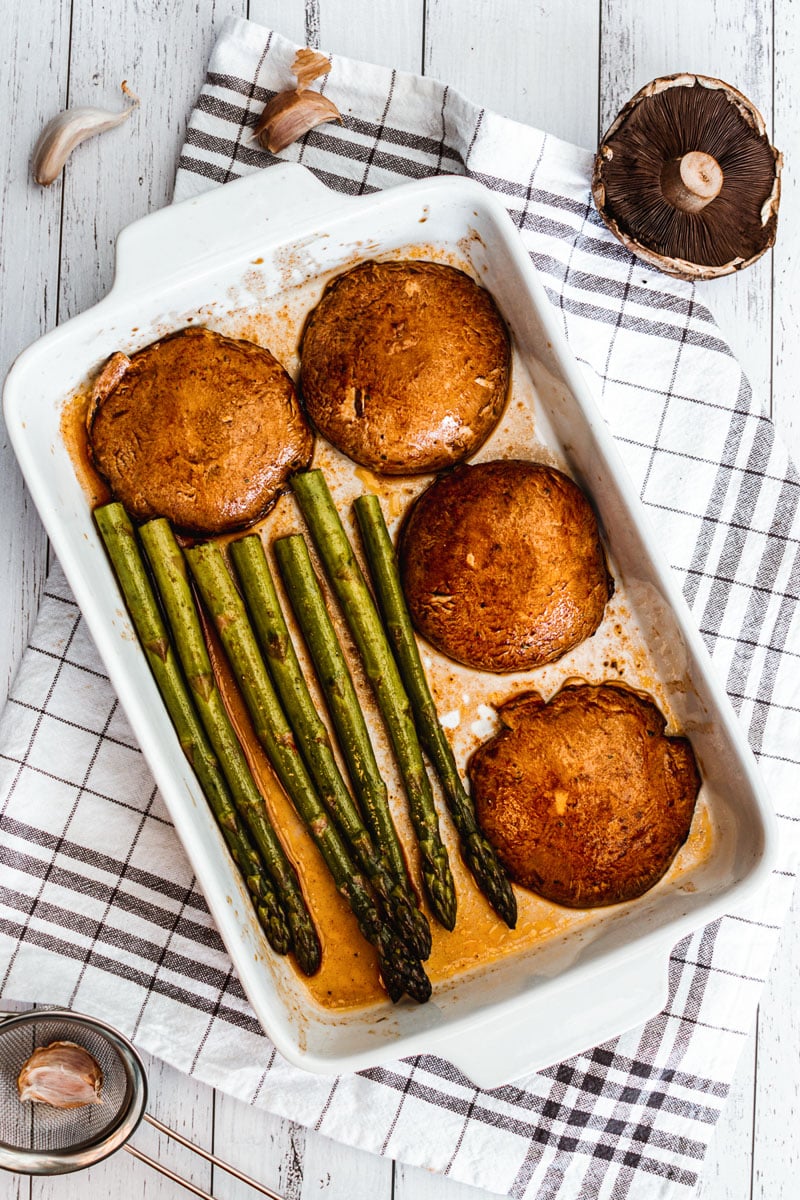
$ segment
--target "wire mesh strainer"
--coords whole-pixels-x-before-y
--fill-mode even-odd
[[[142,1120],[273,1200],[282,1200],[277,1194],[162,1124],[146,1112],[148,1089],[144,1065],[136,1049],[122,1034],[100,1020],[66,1010],[53,1009],[0,1015],[0,1168],[16,1172],[41,1175],[61,1174],[89,1167],[121,1148],[203,1199],[214,1200],[209,1194],[128,1143]],[[17,1085],[19,1071],[35,1049],[56,1041],[72,1041],[84,1047],[100,1066],[104,1077],[100,1103],[67,1110],[45,1104],[20,1101]]]

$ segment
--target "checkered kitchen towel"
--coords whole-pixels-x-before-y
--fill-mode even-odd
[[[344,126],[325,125],[286,151],[334,189],[357,194],[442,172],[469,174],[502,196],[545,283],[752,742],[780,814],[783,861],[758,901],[679,944],[672,955],[669,1007],[655,1020],[587,1054],[490,1093],[479,1092],[445,1061],[427,1056],[333,1081],[297,1071],[278,1058],[256,1024],[74,602],[58,570],[51,577],[40,617],[0,729],[0,986],[6,997],[67,1003],[111,1019],[147,1049],[206,1081],[341,1140],[519,1197],[660,1197],[684,1194],[694,1181],[756,1007],[779,927],[789,907],[800,816],[800,626],[796,609],[800,586],[800,482],[724,340],[689,285],[667,279],[630,257],[601,224],[589,200],[590,155],[481,109],[436,82],[336,58],[324,88],[344,114]],[[180,163],[175,200],[271,164],[275,159],[252,142],[248,131],[267,100],[288,82],[295,46],[261,27],[229,21],[213,54]]]

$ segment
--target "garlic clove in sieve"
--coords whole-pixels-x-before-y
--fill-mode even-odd
[[[90,1104],[102,1104],[101,1091],[103,1083],[103,1075],[100,1066],[88,1051],[78,1044],[68,1041],[57,1041],[43,1047],[38,1047],[22,1066],[17,1079],[20,1100],[46,1104],[59,1109],[71,1109]]]

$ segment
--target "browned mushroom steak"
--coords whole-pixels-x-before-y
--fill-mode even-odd
[[[350,458],[380,473],[394,475],[426,473],[462,461],[483,443],[497,423],[505,403],[510,369],[510,339],[490,294],[458,270],[431,262],[365,262],[333,280],[307,321],[301,348],[301,395],[311,421],[323,435]]]
[[[556,659],[596,631],[613,588],[593,509],[577,485],[563,473],[546,465],[517,460],[502,460],[460,467],[436,480],[415,502],[401,531],[399,550],[403,586],[415,626],[435,647],[459,662],[485,671],[504,672],[533,668]]]
[[[271,353],[249,342],[234,340],[205,329],[188,329],[146,347],[128,359],[115,354],[96,384],[88,426],[91,454],[98,470],[107,480],[115,497],[139,520],[163,515],[185,532],[212,534],[246,527],[261,517],[274,502],[292,471],[309,465],[314,441],[297,401],[291,379]]]
[[[514,881],[561,905],[585,909],[638,898],[663,876],[689,832],[700,782],[692,748],[685,738],[664,736],[665,719],[651,698],[616,684],[566,686],[547,705],[536,691],[509,700],[499,711],[504,729],[475,752],[468,767],[479,821]]]

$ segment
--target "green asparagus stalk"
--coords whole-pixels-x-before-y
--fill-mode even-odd
[[[391,815],[386,784],[379,770],[368,730],[347,663],[331,620],[303,536],[293,535],[276,540],[273,547],[292,607],[313,661],[364,818],[376,846],[380,848],[385,864],[403,889],[412,907],[416,928],[416,942],[426,959],[431,949],[430,926],[423,912],[419,909],[415,891],[408,876],[404,854]]]
[[[231,544],[230,552],[268,670],[319,796],[338,825],[360,868],[367,876],[386,916],[403,939],[420,959],[426,957],[429,950],[417,934],[414,912],[404,889],[390,874],[376,851],[369,833],[339,769],[325,724],[320,717],[307,686],[283,613],[261,539],[253,535]],[[189,555],[191,560],[208,553],[208,548],[199,547]]]
[[[411,701],[420,742],[434,765],[441,781],[448,807],[460,838],[462,854],[480,889],[509,927],[515,928],[517,916],[516,900],[509,880],[491,844],[480,828],[470,799],[464,787],[447,737],[438,717],[436,706],[425,675],[403,590],[394,549],[377,495],[364,494],[355,501],[355,508],[373,583],[385,625],[405,687]]]
[[[291,478],[292,486],[354,638],[388,730],[403,779],[421,855],[423,879],[434,914],[446,929],[452,930],[455,926],[457,899],[446,848],[442,841],[430,781],[427,774],[408,699],[373,599],[357,561],[321,471],[313,470],[296,474]]]
[[[317,933],[305,903],[297,876],[270,821],[263,798],[257,788],[216,684],[187,573],[184,558],[167,521],[161,517],[140,527],[140,535],[153,571],[192,697],[209,740],[218,758],[236,806],[260,852],[283,904],[291,931],[296,959],[306,975],[315,973],[321,962],[321,947]]]
[[[352,861],[344,843],[318,797],[265,666],[243,603],[217,544],[211,543],[185,551],[201,596],[215,624],[243,694],[258,737],[283,786],[322,855],[340,893],[347,899],[365,938],[377,948],[384,985],[394,1001],[405,992],[421,1002],[429,998],[432,986],[419,962],[381,916],[367,882]]]
[[[291,934],[280,902],[270,879],[237,813],[217,760],[199,722],[140,552],[133,525],[121,503],[112,503],[96,510],[94,514],[138,635],[182,748],[196,775],[232,856],[252,897],[259,921],[272,948],[279,954],[286,954],[291,946]]]

